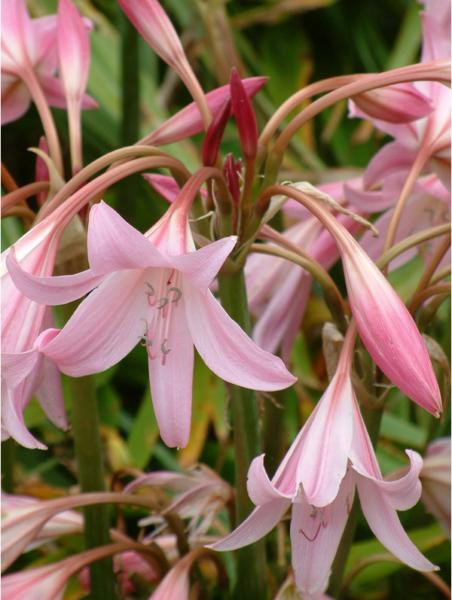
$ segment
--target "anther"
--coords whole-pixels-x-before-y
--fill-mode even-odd
[[[182,291],[179,288],[175,287],[171,287],[168,291],[170,292],[174,292],[175,296],[172,301],[172,302],[177,304],[177,302],[181,299],[182,295]]]
[[[163,298],[160,298],[158,306],[157,304],[157,309],[163,309],[169,302],[169,298],[165,297],[162,297]]]
[[[166,362],[166,357],[170,352],[171,351],[170,349],[166,347],[168,340],[165,338],[162,343],[160,348],[163,356],[162,357],[162,366],[164,366]]]
[[[155,304],[155,300],[153,298],[155,295],[155,289],[150,283],[146,282],[145,284],[148,289],[145,292],[145,293],[148,298],[148,303],[151,307],[152,306]],[[152,302],[151,300],[152,298]]]

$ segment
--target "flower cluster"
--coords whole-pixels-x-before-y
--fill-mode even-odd
[[[235,550],[256,542],[281,522],[290,508],[291,555],[295,586],[305,600],[319,600],[327,592],[332,565],[357,494],[367,524],[381,544],[406,565],[421,572],[437,569],[412,543],[397,514],[422,500],[447,530],[447,512],[437,490],[450,489],[444,440],[430,445],[425,462],[417,451],[405,450],[410,463],[398,478],[384,478],[363,416],[372,411],[380,418],[391,387],[436,418],[443,414],[441,393],[432,361],[437,355],[421,332],[420,322],[431,319],[448,292],[449,237],[450,89],[446,86],[450,48],[450,14],[444,1],[424,0],[421,62],[375,75],[351,75],[318,82],[301,90],[280,106],[261,133],[252,99],[266,83],[266,77],[244,78],[232,67],[229,83],[205,94],[172,23],[157,0],[119,0],[119,6],[150,47],[179,77],[194,101],[130,147],[118,148],[84,166],[81,111],[98,105],[87,93],[92,22],[82,17],[71,0],[59,0],[57,15],[31,19],[23,0],[3,0],[2,124],[19,119],[34,102],[45,133],[37,150],[36,181],[20,188],[5,181],[4,216],[23,217],[27,231],[2,253],[2,436],[34,450],[47,448],[27,427],[23,413],[34,395],[57,428],[68,429],[60,374],[76,378],[107,371],[139,345],[147,360],[152,403],[162,441],[170,448],[184,448],[190,443],[195,349],[209,370],[227,384],[235,442],[237,526],[230,534],[224,524],[226,511],[233,517],[234,490],[214,470],[203,466],[184,473],[160,471],[139,475],[119,493],[80,494],[46,503],[15,495],[4,496],[2,565],[7,569],[22,552],[83,529],[83,519],[73,508],[99,503],[135,504],[153,509],[139,524],[153,529],[133,541],[118,527],[109,532],[114,542],[51,564],[6,575],[1,586],[6,598],[59,598],[69,577],[81,571],[80,584],[89,589],[88,564],[115,554],[114,570],[125,594],[135,592],[133,573],[155,588],[151,598],[188,598],[192,565],[213,562],[220,582],[226,577],[217,551]],[[329,310],[327,320],[336,320],[341,349],[332,362],[330,381],[272,477],[268,476],[259,442],[259,417],[254,395],[241,389],[275,393],[295,385],[294,346],[318,284]],[[284,181],[280,170],[288,142],[305,122],[334,103],[348,98],[350,117],[365,119],[394,139],[381,147],[361,175],[317,184]],[[108,204],[108,188],[136,173],[142,173],[149,185],[169,203],[160,219],[136,229]],[[408,303],[392,287],[389,274],[416,256],[422,265],[420,280]],[[198,168],[193,170],[161,147],[203,132]],[[66,164],[50,106],[67,109],[70,168]],[[228,124],[235,123],[240,156],[222,154],[221,147]],[[64,324],[55,327],[53,307],[81,301]],[[329,271],[340,261],[344,285],[336,285]],[[324,94],[293,117],[293,109],[319,92]],[[255,507],[249,516],[245,485]],[[260,562],[252,559],[247,566],[257,572]]]

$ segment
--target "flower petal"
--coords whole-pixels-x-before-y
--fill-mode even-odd
[[[388,176],[398,171],[407,171],[412,165],[414,158],[414,152],[410,152],[406,146],[398,142],[392,142],[387,144],[377,152],[370,162],[364,174],[363,183],[363,188],[370,188],[376,183],[382,182]]]
[[[143,333],[144,327],[142,319],[147,313],[148,304],[145,292],[145,280],[146,274],[141,271],[136,270],[111,274],[79,306],[61,331],[52,341],[40,348],[43,353],[53,359],[62,372],[75,376],[80,376],[105,370],[123,358],[137,344]]]
[[[45,304],[49,306],[65,304],[81,297],[90,291],[102,281],[103,276],[96,275],[89,269],[77,274],[49,277],[40,277],[32,274],[22,269],[15,256],[14,249],[12,247],[6,258],[7,267],[15,285],[24,295],[41,304]]]
[[[185,279],[184,282],[185,304],[188,325],[195,345],[199,353],[208,367],[225,381],[251,389],[271,391],[286,388],[295,382],[296,378],[288,372],[281,359],[263,350],[257,346],[225,311],[209,290],[201,292],[191,286]]]
[[[187,326],[185,314],[182,305],[173,310],[173,315],[165,317],[169,320],[167,336],[168,342],[167,354],[161,355],[158,348],[154,349],[157,355],[154,359],[150,357],[154,350],[151,346],[148,351],[149,358],[148,363],[152,398],[155,414],[160,431],[160,435],[167,446],[182,448],[186,446],[189,440],[191,424],[192,389],[194,354],[193,342]]]
[[[330,569],[334,558],[353,503],[354,491],[354,484],[352,476],[348,474],[342,482],[339,493],[333,503],[321,510],[315,509],[301,495],[292,507],[292,516],[290,529],[292,553],[292,561],[297,587],[301,593],[304,600],[319,600],[327,587],[330,574]]]
[[[290,505],[290,500],[280,499],[259,506],[232,532],[222,540],[210,546],[213,549],[219,551],[228,551],[243,547],[253,543],[263,537],[273,529],[281,519]]]
[[[381,473],[367,430],[363,421],[356,401],[355,400],[354,411],[353,442],[350,451],[350,458],[354,470],[362,476],[372,481],[385,495],[387,501],[393,509],[402,510],[409,509],[417,503],[421,495],[422,487],[418,477],[423,465],[422,457],[417,453],[411,450],[406,451],[410,461],[410,467],[405,475],[396,480],[383,480]]]
[[[250,466],[247,477],[247,489],[249,497],[255,505],[262,505],[282,498],[291,499],[293,494],[284,494],[277,489],[269,479],[264,464],[264,454],[254,458]]]
[[[328,505],[336,498],[342,481],[346,473],[349,453],[353,435],[353,390],[349,373],[339,366],[328,387],[305,426],[305,433],[303,443],[303,450],[300,455],[297,468],[297,482],[302,483],[304,492],[309,503],[314,506],[321,507]]]
[[[356,474],[356,479],[361,507],[369,526],[379,541],[393,554],[403,562],[412,568],[421,571],[432,571],[438,569],[423,556],[409,538],[402,526],[396,512],[383,491],[371,480]]]
[[[102,202],[93,206],[90,211],[88,233],[88,257],[91,270],[98,275],[120,270],[129,269],[144,268],[152,266],[157,267],[172,267],[169,263],[145,236],[133,227],[105,202]]]
[[[174,267],[183,273],[194,287],[202,289],[207,289],[237,242],[237,236],[230,236],[214,242],[203,247],[196,251],[181,255],[168,257]]]

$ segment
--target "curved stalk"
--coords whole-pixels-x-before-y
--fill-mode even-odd
[[[50,185],[48,181],[40,181],[27,184],[8,193],[3,196],[1,200],[2,210],[7,210],[29,198],[43,191],[47,191]]]

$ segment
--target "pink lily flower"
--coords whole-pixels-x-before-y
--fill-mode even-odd
[[[66,99],[61,81],[55,77],[58,65],[57,44],[57,19],[55,15],[48,16],[35,19],[30,19],[24,0],[3,0],[2,5],[2,23],[3,27],[2,44],[2,74],[1,78],[2,92],[2,125],[11,122],[21,117],[29,108],[31,101],[31,96],[26,86],[27,74],[33,70],[41,86],[48,103],[52,106],[66,108]],[[85,109],[97,107],[97,103],[87,95],[83,95],[81,106]],[[90,27],[89,21],[85,21],[85,29]]]
[[[351,103],[351,116],[370,118],[377,128],[395,138],[395,141],[386,145],[376,154],[367,167],[364,179],[365,188],[369,188],[381,181],[390,173],[401,171],[406,174],[422,149],[429,152],[429,164],[447,187],[450,183],[450,134],[451,112],[451,92],[449,88],[437,82],[416,82],[413,86],[420,93],[431,101],[434,110],[425,117],[405,124],[391,123],[374,118]],[[423,30],[422,62],[450,58],[450,7],[438,10],[436,4],[425,2],[426,12],[421,14]]]
[[[280,359],[260,349],[226,313],[208,288],[236,241],[234,236],[217,241],[196,251],[188,222],[188,212],[197,189],[190,179],[164,216],[144,235],[133,228],[105,203],[94,206],[90,213],[88,233],[88,254],[90,270],[78,275],[39,279],[21,270],[10,256],[9,267],[15,282],[22,292],[48,304],[59,303],[59,290],[64,289],[66,293],[76,293],[72,285],[92,281],[92,288],[102,279],[100,286],[84,300],[58,335],[50,342],[40,347],[41,352],[55,361],[62,372],[75,376],[102,371],[119,361],[139,343],[146,348],[153,402],[162,437],[168,446],[182,447],[187,444],[190,430],[194,345],[210,369],[226,381],[249,388],[269,391],[287,387],[295,381]]]
[[[125,549],[125,544],[112,544],[92,549],[41,567],[28,569],[3,576],[1,580],[1,589],[3,596],[9,600],[28,600],[33,597],[42,600],[62,600],[68,580],[84,567],[95,561]]]
[[[416,548],[406,534],[395,511],[411,508],[418,500],[421,493],[419,474],[422,467],[422,459],[417,453],[407,450],[410,466],[408,472],[398,480],[388,481],[383,479],[353,391],[351,379],[351,364],[355,334],[353,325],[346,336],[336,372],[320,401],[293,443],[273,477],[270,481],[264,467],[264,455],[255,458],[251,464],[248,475],[248,493],[256,507],[247,519],[223,540],[213,545],[213,549],[223,551],[236,549],[254,542],[268,533],[281,519],[292,504],[291,536],[293,565],[297,587],[306,600],[318,600],[327,587],[330,568],[342,535],[353,502],[354,492],[357,487],[362,510],[373,533],[385,547],[407,565],[417,570],[428,571],[436,569]]]
[[[23,411],[35,393],[48,418],[59,427],[65,429],[67,425],[59,372],[52,361],[38,352],[35,346],[37,338],[49,335],[43,331],[52,326],[51,309],[24,296],[15,286],[6,268],[6,258],[10,252],[10,248],[2,253],[1,279],[2,283],[1,301],[2,313],[2,431],[3,440],[11,436],[25,447],[46,449],[29,431],[24,424]],[[53,269],[57,247],[54,224],[47,223],[33,228],[15,244],[16,258],[23,267],[36,275],[50,275]]]
[[[81,110],[83,98],[87,86],[90,60],[90,48],[88,34],[83,20],[78,11],[70,0],[60,0],[58,7],[58,26],[57,35],[59,62],[59,69],[67,102],[72,170],[76,173],[82,166],[81,137]]]
[[[450,222],[450,194],[435,174],[419,178],[406,204],[406,213],[397,230],[395,243],[423,229]],[[403,177],[399,173],[388,177],[381,191],[364,191],[346,188],[346,195],[350,202],[356,207],[370,213],[385,209],[382,214],[374,223],[380,234],[378,238],[374,236],[367,230],[360,239],[360,244],[372,260],[376,261],[382,254],[385,235],[393,214],[393,207],[398,197]],[[397,257],[390,264],[390,270],[400,267],[418,253],[427,262],[441,241],[436,239],[419,247],[410,249]],[[445,266],[450,261],[450,254],[446,253],[439,266]]]
[[[209,125],[211,117],[204,93],[188,61],[179,38],[169,18],[157,0],[119,0],[119,4],[128,18],[143,38],[156,53],[170,66],[174,69],[182,80],[197,104],[202,115],[205,128]]]
[[[429,445],[424,460],[424,465],[420,475],[423,489],[421,499],[428,511],[434,515],[450,539],[451,533],[451,442],[450,437],[436,440]]]
[[[181,519],[189,521],[187,529],[189,541],[194,541],[208,532],[219,513],[232,498],[233,493],[231,486],[205,465],[201,465],[185,473],[178,473],[162,471],[146,474],[133,481],[124,489],[124,493],[129,493],[145,486],[157,487],[173,496],[164,510],[159,514],[144,518],[138,524],[143,527],[151,524],[157,526],[157,530],[152,533],[152,539],[168,526],[163,516],[167,513],[177,513]]]
[[[192,102],[163,123],[156,129],[145,137],[140,140],[139,144],[147,144],[160,146],[176,142],[200,132],[203,130],[203,124],[202,115],[197,104]],[[210,112],[214,118],[220,113],[225,104],[230,98],[230,86],[227,84],[209,92],[205,95],[205,99]],[[249,97],[253,97],[265,84],[269,78],[260,76],[243,79],[242,83]]]
[[[83,530],[83,518],[81,514],[71,510],[67,510],[56,514],[50,518],[36,534],[25,550],[30,550],[48,541],[63,535],[80,532]],[[29,509],[32,511],[43,506],[43,501],[33,497],[2,493],[1,497],[2,507],[2,519],[13,520],[30,514]]]

